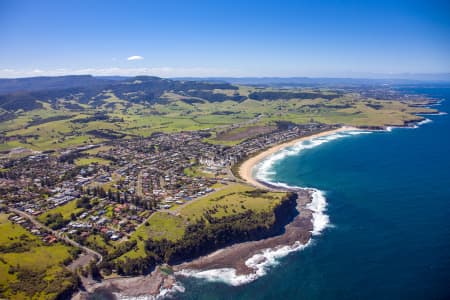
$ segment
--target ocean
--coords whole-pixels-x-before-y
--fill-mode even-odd
[[[414,129],[395,128],[386,132],[367,132],[359,134],[350,132],[308,142],[286,149],[259,167],[255,176],[271,182],[317,189],[325,197],[319,199],[315,224],[315,235],[308,246],[278,259],[266,270],[265,275],[250,283],[236,286],[194,278],[179,278],[186,291],[173,295],[178,299],[450,299],[450,115],[426,116],[429,121]],[[448,99],[435,108],[450,113],[450,88],[441,86],[401,87],[409,92],[420,93],[441,99]]]

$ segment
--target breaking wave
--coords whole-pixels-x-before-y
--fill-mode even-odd
[[[305,189],[310,191],[312,199],[307,208],[313,212],[313,225],[312,236],[319,235],[326,228],[331,226],[329,217],[326,213],[327,203],[324,191],[313,188],[290,186],[284,183],[278,182],[274,182],[273,178],[276,173],[273,168],[276,163],[287,157],[297,155],[306,149],[311,149],[331,141],[342,138],[363,134],[369,134],[378,130],[366,130],[350,129],[347,131],[343,131],[324,136],[316,137],[301,141],[295,145],[284,148],[277,152],[267,157],[254,167],[253,172],[254,177],[259,181],[265,182],[271,185],[291,189]],[[222,282],[234,286],[242,285],[253,281],[260,277],[266,275],[269,268],[275,266],[279,263],[279,259],[295,251],[299,251],[311,245],[312,240],[309,240],[306,244],[302,244],[298,241],[291,245],[286,245],[280,246],[270,249],[265,249],[248,259],[244,264],[255,271],[249,274],[238,275],[235,269],[231,268],[224,268],[205,270],[181,270],[175,274],[202,279],[213,282]],[[416,128],[421,125],[432,122],[430,119],[425,119],[413,126],[400,128]],[[392,129],[397,127],[391,126],[382,131],[392,131]]]
[[[272,182],[272,177],[276,174],[273,168],[275,163],[282,160],[287,157],[297,155],[304,150],[314,148],[328,142],[345,137],[349,137],[362,134],[366,134],[371,133],[371,131],[361,130],[350,130],[335,133],[328,135],[317,137],[313,137],[309,139],[301,141],[294,145],[285,148],[269,156],[256,165],[253,170],[254,176],[258,180],[272,184],[280,185],[280,183],[276,183]]]
[[[269,183],[271,185],[289,189],[305,189],[311,192],[311,202],[306,206],[313,212],[313,226],[312,235],[318,235],[326,228],[330,225],[329,216],[325,214],[327,204],[325,196],[325,192],[314,188],[307,188],[292,186],[279,182],[273,182],[271,179],[275,173],[272,169],[276,162],[285,158],[285,157],[299,154],[302,150],[316,147],[324,143],[345,137],[370,133],[370,131],[356,130],[351,130],[343,132],[335,133],[329,135],[308,139],[286,148],[279,151],[266,158],[259,164],[255,168],[255,175],[256,179]],[[293,252],[302,250],[311,244],[311,240],[304,244],[298,241],[291,245],[281,245],[275,248],[265,249],[249,258],[244,264],[254,271],[249,274],[238,275],[235,269],[231,268],[224,268],[205,270],[184,270],[177,272],[177,275],[202,279],[213,282],[222,282],[234,286],[242,285],[253,281],[267,274],[268,269],[278,264],[280,258],[284,257]]]
[[[154,296],[154,295],[129,296],[128,296],[118,293],[112,293],[120,300],[160,300],[170,298],[175,294],[178,293],[182,293],[186,290],[185,289],[179,282],[175,282],[171,288],[161,288],[159,294]]]
[[[253,273],[240,275],[236,274],[236,270],[232,268],[225,268],[205,270],[184,270],[177,272],[177,275],[202,279],[212,282],[222,282],[233,286],[237,286],[249,283],[267,274],[269,268],[278,264],[278,260],[292,252],[301,250],[308,246],[311,242],[304,244],[296,242],[292,245],[281,246],[271,249],[266,249],[248,259],[244,264],[255,272],[251,272]]]

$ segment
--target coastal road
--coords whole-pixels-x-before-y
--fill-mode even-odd
[[[102,262],[103,258],[103,256],[99,253],[87,247],[82,245],[59,232],[52,229],[43,224],[37,220],[32,216],[22,211],[18,210],[14,208],[9,208],[9,210],[13,212],[22,217],[27,219],[37,227],[42,228],[56,236],[67,243],[71,245],[80,249],[90,255],[98,259],[97,264],[98,265]]]

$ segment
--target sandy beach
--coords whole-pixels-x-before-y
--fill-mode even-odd
[[[276,145],[264,151],[259,153],[243,162],[239,168],[239,174],[242,179],[248,183],[256,187],[266,189],[268,188],[268,186],[260,182],[253,177],[253,169],[256,165],[267,157],[287,147],[292,146],[300,142],[314,138],[330,135],[335,133],[340,132],[351,130],[357,130],[357,128],[344,126],[344,127],[326,131],[292,140],[281,144]]]
[[[299,245],[306,245],[310,240],[314,230],[313,220],[315,211],[310,208],[311,203],[317,190],[311,189],[294,189],[298,196],[297,203],[297,208],[298,214],[290,223],[286,225],[283,234],[256,241],[251,241],[232,245],[214,252],[210,254],[179,265],[174,267],[174,270],[179,272],[180,275],[191,276],[195,276],[206,274],[205,278],[209,277],[213,274],[220,274],[220,270],[230,269],[234,270],[233,276],[236,280],[243,275],[255,275],[261,271],[261,267],[268,258],[266,257],[268,252],[273,252],[284,247],[289,247],[292,249]],[[239,169],[239,174],[243,180],[256,187],[264,189],[274,189],[281,190],[281,188],[272,187],[269,183],[259,182],[253,175],[253,168],[260,162],[269,156],[285,148],[296,144],[305,140],[330,135],[335,133],[357,129],[353,127],[342,127],[335,129],[326,131],[292,140],[287,142],[276,145],[248,159],[242,163]],[[248,264],[255,256],[262,260],[255,264]]]

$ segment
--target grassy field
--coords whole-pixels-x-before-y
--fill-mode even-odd
[[[144,104],[127,102],[110,93],[103,93],[107,97],[100,106],[83,104],[83,112],[75,112],[63,107],[55,109],[43,101],[44,107],[40,109],[18,113],[16,119],[0,122],[0,132],[13,139],[0,144],[0,151],[21,147],[37,150],[59,149],[72,146],[99,143],[105,140],[91,132],[97,130],[109,130],[126,137],[139,136],[146,137],[156,131],[173,132],[187,130],[214,129],[218,132],[223,132],[215,139],[210,142],[232,145],[261,130],[273,125],[275,121],[283,120],[298,123],[306,123],[312,120],[332,124],[337,123],[356,126],[402,125],[406,122],[419,119],[414,113],[432,111],[425,108],[414,107],[399,101],[388,101],[369,99],[361,99],[357,94],[347,93],[340,97],[329,100],[319,98],[311,99],[246,100],[241,102],[228,100],[221,102],[210,102],[198,98],[199,102],[191,104],[181,101],[187,97],[173,92],[166,92],[162,97],[169,102],[165,104]],[[215,90],[214,92],[229,95],[236,92],[243,97],[256,90],[252,87],[239,86],[239,90]],[[98,112],[104,112],[111,120],[92,120],[85,122],[78,121],[94,116]],[[241,125],[236,130],[223,131],[231,125]],[[37,119],[43,120],[39,125],[32,122]],[[61,120],[50,121],[55,117],[66,118]],[[276,89],[268,88],[264,91],[276,91]],[[61,99],[62,103],[74,101]],[[94,148],[90,154],[96,153]],[[331,93],[324,90],[324,94]]]
[[[72,256],[71,252],[72,248],[61,244],[46,245],[37,237],[31,234],[20,226],[9,222],[7,214],[0,213],[0,245],[1,249],[0,254],[0,298],[4,297],[10,299],[31,299],[32,295],[34,299],[52,299],[62,290],[71,284],[71,275],[62,264],[66,260],[70,260]]]
[[[115,248],[113,247],[118,243],[113,241],[106,242],[104,238],[99,234],[90,234],[86,239],[85,244],[89,247],[97,250],[102,249],[105,253],[109,253],[113,252]]]
[[[195,177],[213,177],[213,174],[201,171],[199,167],[198,166],[194,166],[192,167],[186,168],[184,169],[184,173],[186,176]]]
[[[118,260],[129,258],[145,257],[145,241],[150,238],[157,240],[164,238],[172,241],[176,241],[182,238],[187,225],[195,222],[204,217],[204,213],[214,211],[212,215],[219,218],[241,213],[247,210],[252,210],[256,212],[272,210],[281,200],[286,194],[282,192],[261,192],[254,188],[243,184],[233,184],[226,186],[222,186],[222,189],[218,191],[188,203],[180,207],[173,212],[175,215],[164,212],[157,212],[152,214],[149,219],[132,234],[131,239],[137,241],[137,247],[118,258]]]
[[[204,213],[209,210],[214,209],[214,213],[212,215],[215,217],[221,217],[234,214],[238,214],[246,210],[252,210],[256,212],[265,210],[266,211],[273,209],[281,200],[285,193],[279,192],[270,192],[254,193],[256,189],[247,185],[241,184],[233,184],[222,189],[214,193],[210,194],[184,206],[180,211],[180,215],[189,220],[196,220],[202,218]]]
[[[162,212],[156,212],[147,220],[148,224],[149,225],[145,224],[139,228],[136,232],[136,236],[149,237],[153,239],[158,240],[164,238],[175,241],[179,239],[183,236],[186,223],[181,217],[175,216],[168,213]]]
[[[108,146],[105,145],[95,148],[83,151],[83,153],[85,153],[91,155],[95,155],[99,153],[100,152],[105,152],[113,148],[112,146]]]
[[[39,216],[38,219],[39,221],[44,222],[50,214],[56,214],[61,213],[61,214],[65,220],[69,220],[71,216],[72,213],[76,215],[82,214],[81,213],[85,210],[82,208],[78,208],[76,205],[77,200],[73,200],[61,206],[59,206],[44,213]]]
[[[93,164],[105,165],[109,165],[110,163],[110,161],[109,160],[98,157],[83,157],[75,160],[75,165],[80,166],[88,165]]]

